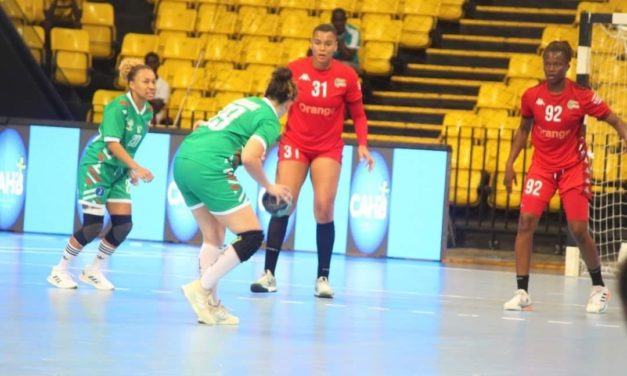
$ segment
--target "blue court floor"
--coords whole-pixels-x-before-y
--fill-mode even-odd
[[[334,300],[319,300],[312,295],[317,261],[314,253],[283,252],[277,269],[278,293],[262,296],[249,292],[249,283],[258,277],[263,267],[263,251],[225,277],[220,286],[223,303],[242,319],[238,327],[200,326],[178,287],[196,276],[197,248],[192,246],[130,241],[114,254],[107,273],[117,290],[103,293],[81,283],[77,290],[60,290],[47,285],[46,278],[52,265],[59,261],[66,237],[0,232],[0,375],[418,375],[627,375],[627,333],[617,298],[605,315],[586,314],[584,308],[590,286],[588,278],[568,278],[558,275],[532,274],[531,289],[535,312],[503,312],[502,303],[512,295],[516,285],[511,271],[445,267],[438,263],[401,260],[377,260],[334,255],[330,280],[337,294]],[[80,255],[72,270],[76,275],[95,255],[95,242]],[[606,281],[615,290],[614,280]]]

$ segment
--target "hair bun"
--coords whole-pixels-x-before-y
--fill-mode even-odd
[[[141,60],[136,58],[124,58],[120,63],[119,68],[118,66],[119,75],[123,80],[127,80],[129,72],[130,72],[132,68],[138,65],[142,65],[145,63]]]
[[[286,82],[291,80],[292,78],[292,74],[291,70],[285,67],[279,67],[274,71],[272,75],[272,79],[273,81]]]

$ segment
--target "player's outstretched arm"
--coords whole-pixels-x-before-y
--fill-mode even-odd
[[[620,118],[615,114],[612,112],[604,119],[603,120],[613,126],[621,137],[622,139],[627,141],[627,123]]]
[[[270,183],[265,173],[264,173],[262,161],[266,150],[265,146],[257,137],[251,137],[242,150],[241,161],[249,175],[258,183],[265,188],[268,193],[287,201],[291,201],[291,194],[289,190],[286,186],[274,184]]]
[[[525,148],[531,127],[534,119],[522,117],[520,125],[515,134],[508,158],[506,162],[504,177],[503,183],[506,187],[508,193],[510,193],[512,189],[512,184],[518,184],[513,165],[521,150]]]

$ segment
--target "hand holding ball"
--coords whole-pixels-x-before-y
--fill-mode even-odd
[[[283,216],[288,215],[291,207],[291,199],[286,201],[278,197],[265,192],[262,197],[262,204],[265,210],[269,213],[274,217],[279,217]]]

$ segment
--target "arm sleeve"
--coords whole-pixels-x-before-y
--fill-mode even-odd
[[[270,146],[276,142],[280,135],[280,125],[277,121],[267,120],[263,120],[259,126],[251,137],[251,138],[255,138],[262,142],[266,151]]]
[[[608,105],[592,90],[588,89],[581,91],[580,96],[581,103],[583,107],[584,112],[588,115],[592,116],[598,119],[603,119],[609,115],[611,111]]]
[[[521,99],[521,116],[525,118],[533,118],[532,104],[532,91],[530,90],[526,90],[528,91],[525,91]]]
[[[123,137],[125,130],[125,116],[122,110],[128,110],[116,102],[113,102],[106,106],[103,115],[103,119],[101,125],[101,132],[105,142],[114,141],[119,142]]]
[[[349,102],[348,105],[348,109],[351,117],[353,121],[356,135],[357,135],[358,145],[367,145],[367,141],[368,127],[367,120],[363,105],[360,99],[359,101]]]

